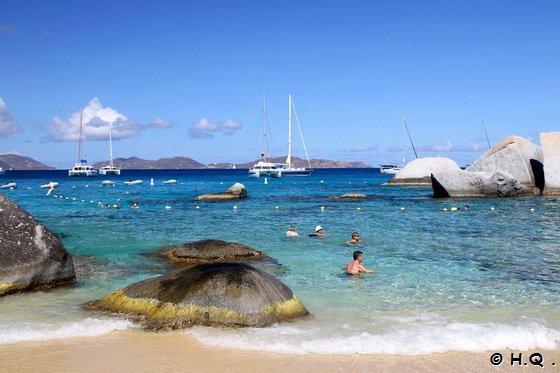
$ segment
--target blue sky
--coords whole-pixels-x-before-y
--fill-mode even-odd
[[[68,168],[76,161],[79,112],[83,108],[85,128],[84,156],[90,163],[108,159],[108,128],[112,126],[114,156],[154,159],[184,155],[204,163],[225,162],[245,163],[258,158],[262,144],[262,96],[266,94],[273,156],[286,155],[288,93],[292,93],[310,158],[366,162],[375,166],[384,162],[400,162],[402,145],[401,114],[405,117],[419,156],[446,156],[464,165],[478,158],[486,148],[482,127],[483,120],[491,143],[496,143],[512,133],[539,143],[538,133],[559,130],[560,106],[560,3],[556,1],[291,1],[147,1],[3,0],[0,4],[0,153],[17,153],[59,168]],[[294,140],[295,156],[303,155],[299,142]]]

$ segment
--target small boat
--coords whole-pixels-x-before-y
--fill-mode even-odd
[[[402,168],[398,166],[393,164],[381,164],[380,167],[380,172],[383,174],[397,174],[401,169]]]
[[[40,188],[50,189],[53,188],[57,187],[60,184],[57,182],[52,182],[52,181],[46,184],[41,185]]]
[[[178,182],[174,179],[170,179],[170,180],[163,181],[163,184],[175,184]]]
[[[138,185],[143,183],[143,181],[141,180],[132,180],[128,181],[125,181],[124,184],[127,185],[131,186],[132,185]]]
[[[17,184],[13,182],[9,183],[7,183],[1,186],[0,185],[0,189],[13,189],[17,187]]]
[[[0,168],[0,175],[4,175],[5,174],[5,170],[1,167]]]
[[[104,180],[101,185],[104,186],[115,186],[116,184],[116,183],[110,180]]]

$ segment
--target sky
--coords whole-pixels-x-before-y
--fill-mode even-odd
[[[551,0],[531,1],[504,0],[436,1],[367,0],[275,1],[219,0],[159,1],[1,0],[0,5],[0,154],[15,153],[60,169],[69,168],[76,162],[81,114],[83,123],[81,157],[91,163],[109,159],[109,129],[113,138],[113,157],[153,159],[185,155],[205,164],[224,162],[244,163],[256,160],[263,150],[263,96],[266,100],[270,156],[282,156],[287,154],[288,93],[292,95],[309,158],[364,162],[375,167],[382,163],[401,163],[404,144],[408,161],[413,158],[409,139],[403,140],[402,121],[404,117],[419,157],[446,156],[461,165],[473,162],[488,149],[484,128],[492,145],[511,135],[519,135],[539,144],[539,133],[560,130],[560,2]],[[305,157],[296,125],[293,142],[294,156]]]

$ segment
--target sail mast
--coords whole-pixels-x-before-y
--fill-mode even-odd
[[[401,120],[402,132],[403,150],[403,154],[402,165],[404,168],[404,166],[406,162],[406,142],[405,127],[404,116],[405,115],[401,114]]]
[[[112,134],[111,132],[112,124],[109,124],[109,141],[110,159],[110,167],[113,168],[113,159],[112,142]]]
[[[79,129],[78,148],[78,161],[77,163],[81,165],[82,162],[81,157],[82,159],[81,150],[82,131],[83,111],[83,109],[81,109],[80,112],[80,125]]]
[[[266,103],[266,98],[264,94],[263,95],[263,126],[264,146],[264,152],[262,156],[264,162],[268,162],[268,145],[267,128],[267,124]]]
[[[286,161],[288,168],[291,168],[291,163],[292,143],[292,98],[290,93],[289,96],[289,101],[288,122],[288,153]]]
[[[409,139],[411,143],[411,145],[415,155],[415,158],[418,159],[418,156],[414,145],[411,137],[410,132],[407,125],[405,120],[403,120],[404,125],[408,134]]]
[[[485,136],[487,143],[489,151],[491,148],[491,147],[488,137],[486,129],[484,123],[483,119],[482,121],[483,135]]]

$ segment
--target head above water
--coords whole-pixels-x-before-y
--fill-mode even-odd
[[[363,256],[364,255],[362,251],[354,251],[353,255],[353,259],[356,260]]]
[[[324,229],[319,225],[318,224],[315,228],[315,231],[316,233]]]
[[[296,224],[290,224],[289,226],[289,230],[292,231],[296,231],[297,227]]]

